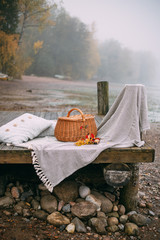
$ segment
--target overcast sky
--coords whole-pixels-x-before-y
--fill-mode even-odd
[[[63,0],[62,6],[69,12],[71,16],[76,16],[85,23],[91,25],[94,21],[96,25],[96,38],[101,41],[108,39],[115,39],[119,41],[122,45],[136,51],[143,50],[153,52],[160,60],[160,0]]]

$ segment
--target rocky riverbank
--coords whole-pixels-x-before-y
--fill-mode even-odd
[[[113,188],[109,188],[110,191],[102,191],[88,187],[73,180],[66,180],[56,186],[52,194],[47,190],[43,184],[35,184],[34,187],[26,183],[20,183],[19,181],[7,184],[4,195],[0,197],[1,218],[0,219],[0,233],[1,239],[18,239],[16,232],[12,232],[12,236],[9,236],[7,232],[7,223],[11,223],[13,230],[16,226],[19,231],[19,226],[15,223],[21,219],[28,231],[32,230],[26,237],[20,239],[101,239],[105,240],[114,239],[141,239],[141,232],[146,228],[152,229],[153,222],[160,217],[159,213],[152,211],[153,204],[146,200],[144,202],[144,194],[140,191],[140,199],[142,196],[143,200],[139,202],[140,209],[146,209],[146,213],[144,214],[139,211],[126,212],[125,206],[119,203],[119,191]],[[43,226],[44,232],[40,234],[34,235],[33,228],[37,223]],[[158,228],[154,234],[154,239],[158,239]],[[85,234],[86,238],[79,238],[79,236],[84,236]],[[50,228],[50,232],[46,230]],[[1,220],[5,218],[4,222]]]

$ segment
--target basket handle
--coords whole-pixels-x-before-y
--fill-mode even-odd
[[[67,117],[69,117],[71,112],[74,110],[78,111],[81,115],[82,116],[82,120],[85,121],[85,118],[83,113],[80,109],[76,108],[73,108],[68,112]]]

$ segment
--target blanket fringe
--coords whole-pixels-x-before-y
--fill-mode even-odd
[[[31,151],[32,161],[33,165],[36,172],[38,176],[48,190],[51,192],[53,191],[53,186],[51,182],[49,180],[44,174],[42,170],[40,164],[39,166],[39,162],[37,158],[36,154],[33,150]]]

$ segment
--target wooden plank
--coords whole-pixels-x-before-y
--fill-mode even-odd
[[[14,151],[14,147],[12,150],[3,150],[5,151],[1,150],[0,153],[0,164],[30,164],[32,163],[31,152],[31,151],[27,149],[15,150]]]
[[[25,112],[21,112],[13,111],[14,112],[5,111],[4,114],[1,110],[0,113],[0,126],[1,126],[12,120],[17,117],[24,113]]]
[[[9,111],[1,111],[0,114],[0,126],[4,125],[6,122],[7,115],[11,114],[10,113]]]
[[[138,147],[132,148],[111,148],[107,149],[100,154],[93,163],[94,164],[105,163],[103,164],[110,163],[126,163],[149,162],[153,162],[154,160],[155,150],[151,148],[146,145],[145,147],[141,148],[136,148]],[[0,164],[2,164],[6,163],[11,164],[22,163],[22,164],[26,163],[30,163],[32,162],[31,157],[31,151],[27,149],[13,147],[11,150],[11,147],[0,151]]]
[[[105,150],[97,157],[93,163],[95,164],[104,163],[128,163],[147,162],[154,162],[155,150],[150,147],[146,145],[142,148],[135,147],[131,148],[110,148]]]
[[[46,112],[44,118],[48,120],[52,119],[51,118],[52,113],[50,112]]]

